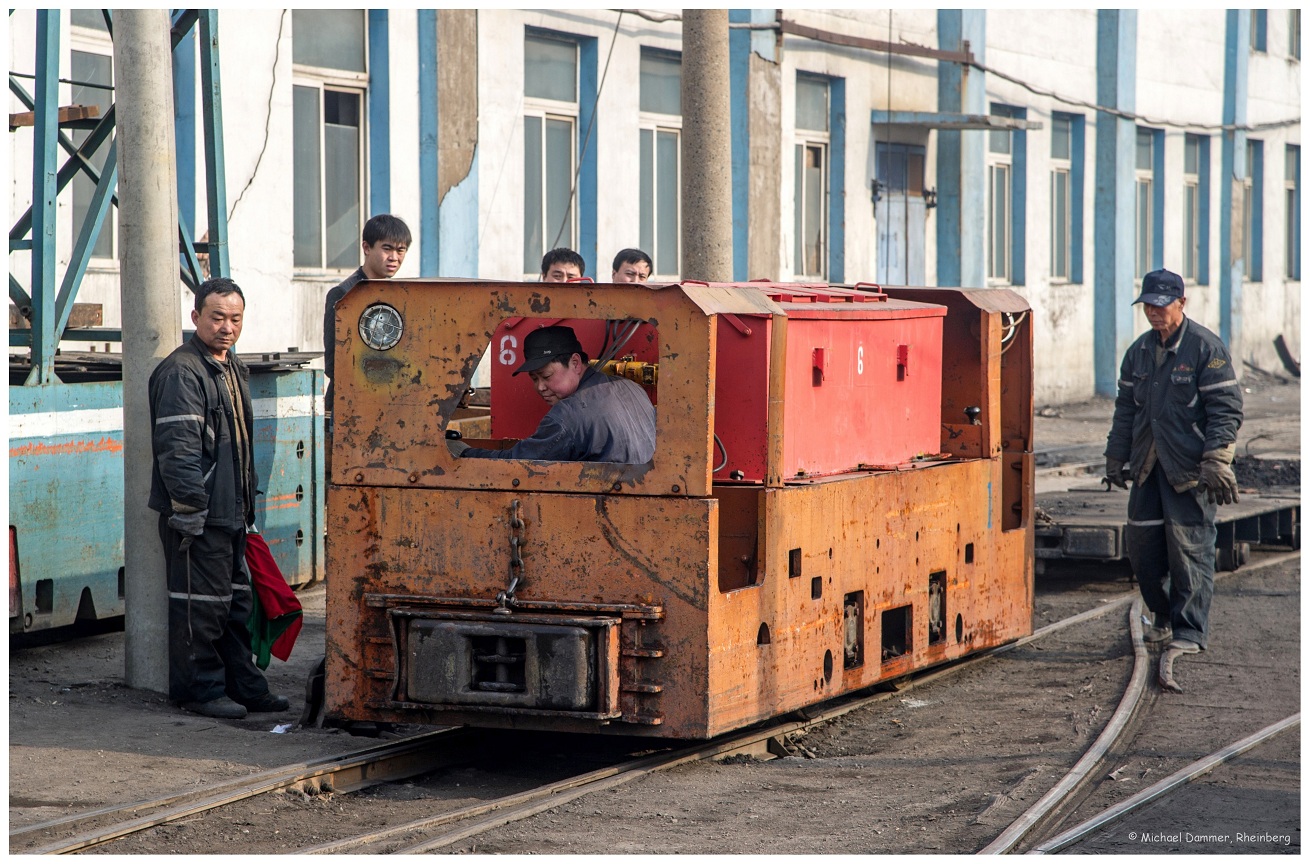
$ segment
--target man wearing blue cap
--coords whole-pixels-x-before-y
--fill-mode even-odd
[[[1151,328],[1130,346],[1121,365],[1114,415],[1105,453],[1107,481],[1124,489],[1132,479],[1125,539],[1128,553],[1144,602],[1154,617],[1144,636],[1148,642],[1168,642],[1160,666],[1160,683],[1167,689],[1182,692],[1171,676],[1173,658],[1206,650],[1209,607],[1213,593],[1217,506],[1238,501],[1238,488],[1232,468],[1236,437],[1244,416],[1242,394],[1227,348],[1216,334],[1185,317],[1184,281],[1177,274],[1161,269],[1145,274],[1139,298]]]
[[[448,441],[452,454],[462,458],[483,458],[607,462],[643,464],[653,459],[655,443],[655,411],[645,391],[633,381],[605,374],[592,367],[572,328],[558,325],[534,330],[524,340],[525,360],[513,374],[528,373],[539,395],[551,406],[533,435],[504,450],[472,448],[459,441]]]

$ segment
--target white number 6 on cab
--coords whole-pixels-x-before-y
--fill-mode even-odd
[[[506,335],[501,338],[498,359],[502,365],[515,365],[517,361],[516,347],[517,347],[517,338],[512,335]]]

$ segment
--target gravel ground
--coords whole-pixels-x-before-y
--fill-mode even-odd
[[[1079,754],[1109,716],[1130,670],[1124,614],[1117,612],[836,721],[799,739],[798,756],[690,766],[634,782],[600,798],[584,798],[461,847],[476,852],[972,852],[1040,795]],[[158,695],[124,687],[122,633],[108,633],[63,644],[10,648],[9,780],[11,829],[112,804],[119,805],[371,744],[336,729],[273,734],[274,725],[294,721],[301,708],[303,681],[323,646],[323,592],[305,592],[306,626],[291,663],[275,661],[269,672],[274,689],[292,696],[292,711],[228,723],[181,713]],[[1138,743],[1140,781],[1112,786],[1127,795],[1202,754],[1299,710],[1299,563],[1259,574],[1239,572],[1221,582],[1210,652],[1180,661],[1178,676],[1187,694],[1156,698]],[[555,772],[569,751],[560,747],[559,755],[520,757],[517,773],[472,767],[452,768],[420,781],[347,796],[270,795],[211,820],[161,827],[139,837],[128,852],[286,852],[364,826],[415,818],[441,806],[488,798]],[[1299,386],[1272,383],[1248,395],[1247,455],[1299,454]],[[1085,569],[1051,574],[1039,583],[1034,628],[1132,589],[1123,570]],[[1062,407],[1062,416],[1037,419],[1038,447],[1096,443],[1108,424],[1107,403]],[[1300,802],[1295,748],[1277,752],[1279,771],[1265,772],[1277,798]],[[1299,820],[1290,816],[1295,845],[1299,850]]]

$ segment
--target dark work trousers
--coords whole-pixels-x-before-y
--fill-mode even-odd
[[[174,702],[208,702],[226,695],[239,702],[251,701],[268,692],[267,681],[253,662],[251,638],[247,625],[253,602],[250,578],[244,562],[246,531],[209,527],[193,540],[188,553],[178,548],[185,536],[167,527],[167,517],[161,515],[159,525],[168,571],[169,621],[169,696]]]
[[[1208,616],[1214,588],[1215,546],[1217,535],[1215,525],[1216,505],[1208,502],[1204,490],[1175,491],[1157,464],[1142,484],[1134,483],[1130,493],[1125,541],[1129,558],[1144,602],[1158,621],[1169,620],[1175,638],[1187,639],[1206,649]]]

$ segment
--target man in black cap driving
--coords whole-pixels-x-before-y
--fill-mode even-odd
[[[1160,666],[1160,684],[1181,693],[1171,674],[1173,657],[1205,650],[1215,562],[1216,506],[1238,501],[1237,484],[1231,465],[1243,416],[1242,394],[1227,348],[1216,334],[1185,317],[1184,281],[1177,274],[1162,269],[1145,274],[1138,299],[1152,328],[1132,343],[1121,364],[1114,415],[1105,453],[1107,480],[1123,489],[1131,481],[1125,544],[1144,602],[1154,617],[1144,636],[1148,642],[1168,642]]]
[[[588,364],[588,358],[571,327],[553,326],[535,330],[524,339],[525,360],[513,374],[528,373],[541,397],[551,406],[533,435],[502,451],[469,447],[459,441],[448,441],[454,454],[463,458],[493,458],[556,461],[582,461],[644,464],[653,458],[655,442],[655,411],[644,390],[633,381],[600,373]]]

